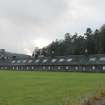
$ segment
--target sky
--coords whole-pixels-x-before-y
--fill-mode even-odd
[[[97,28],[100,28],[105,22],[105,0],[0,0],[0,49],[5,49],[8,51],[27,54],[32,54],[33,49],[36,47],[42,48],[42,47],[46,46],[54,40],[57,39],[61,39],[63,38],[65,33],[67,32],[72,33],[72,34],[76,32],[80,33],[84,33],[87,27],[91,27],[93,30]]]

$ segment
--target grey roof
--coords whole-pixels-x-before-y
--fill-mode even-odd
[[[31,56],[28,55],[15,53],[10,52],[6,51],[4,50],[6,49],[0,49],[0,58],[4,57],[13,58],[11,57],[16,56],[16,58],[23,58],[21,59],[25,58],[29,58]]]
[[[103,54],[99,54],[101,55],[78,55],[64,56],[57,56],[52,58],[50,57],[46,57],[32,58],[20,59],[12,60],[11,63],[13,65],[91,65],[95,64],[93,65],[98,64],[96,65],[101,64],[105,64],[105,55]],[[15,61],[14,63],[12,62]]]
[[[28,56],[21,57],[21,56],[16,58],[16,59],[0,59],[0,65],[4,66],[7,65],[102,65],[100,64],[105,65],[105,54],[98,54],[96,55],[78,55],[62,56],[56,56],[52,58],[53,57],[40,57],[36,58],[26,57]],[[4,53],[4,58],[5,58],[5,54]]]

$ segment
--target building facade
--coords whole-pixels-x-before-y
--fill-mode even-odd
[[[66,72],[105,72],[105,56],[104,54],[101,54],[97,55],[78,55],[64,56],[48,57],[40,57],[34,58],[30,57],[18,58],[4,59],[0,59],[0,70],[9,70],[26,71],[58,71],[63,72],[61,71]]]

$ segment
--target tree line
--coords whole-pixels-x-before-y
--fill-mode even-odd
[[[41,55],[39,56],[61,56],[76,55],[91,54],[104,54],[105,52],[105,24],[99,29],[97,29],[94,31],[93,32],[91,28],[87,28],[85,33],[81,35],[80,35],[77,33],[76,33],[73,35],[69,33],[67,33],[64,35],[64,39],[61,40],[57,39],[51,43],[47,46],[42,48],[42,49],[35,48],[35,50],[33,52],[33,56],[37,57],[37,56]]]

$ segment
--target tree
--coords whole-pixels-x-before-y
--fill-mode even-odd
[[[100,37],[100,53],[105,53],[105,23],[100,29],[99,35],[100,35],[99,39]]]
[[[91,28],[87,28],[85,35],[86,39],[86,49],[88,50],[88,54],[95,54],[95,45],[94,34],[92,33],[92,29]]]
[[[69,34],[71,33],[67,33],[64,35],[64,39],[62,40],[56,40],[49,44],[48,46],[41,49],[35,48],[35,50],[33,54],[34,55],[38,56],[38,55],[42,54],[40,55],[49,56],[63,56],[74,55],[72,54],[76,55],[85,54],[87,49],[87,54],[101,54],[105,53],[105,25],[104,25],[99,29],[97,29],[93,32],[91,28],[87,28],[85,34],[83,35],[78,35],[78,33],[76,33],[73,35]]]
[[[101,46],[101,41],[100,34],[98,29],[96,29],[94,33],[95,46],[95,53],[97,54],[101,53],[101,48],[100,50]]]
[[[32,56],[36,58],[40,55],[40,49],[37,47],[36,46],[33,52]]]

